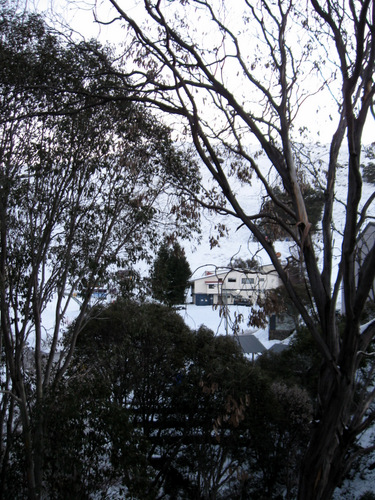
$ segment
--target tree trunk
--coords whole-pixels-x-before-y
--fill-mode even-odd
[[[322,370],[320,392],[322,400],[319,415],[314,423],[315,427],[312,431],[310,442],[301,466],[298,496],[298,500],[327,500],[331,498],[336,487],[340,482],[346,468],[344,462],[346,453],[354,438],[346,431],[350,416],[350,412],[355,390],[355,383],[342,373],[334,373],[332,368],[325,364]]]

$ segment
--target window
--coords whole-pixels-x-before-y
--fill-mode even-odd
[[[236,281],[236,278],[228,278],[228,282],[233,283],[237,282]]]
[[[254,278],[242,278],[241,282],[243,283],[241,284],[254,284]]]
[[[208,287],[210,289],[214,289],[215,287],[215,285],[213,284],[209,284]]]
[[[264,282],[265,280],[265,278],[259,278],[259,282]]]

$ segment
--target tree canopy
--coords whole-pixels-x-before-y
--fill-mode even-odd
[[[181,133],[186,133],[215,182],[212,188],[201,192],[200,203],[207,208],[235,217],[263,246],[317,345],[322,359],[319,400],[316,422],[302,468],[299,499],[329,498],[350,463],[356,438],[374,420],[373,401],[375,395],[369,386],[363,389],[361,400],[353,405],[358,384],[369,383],[358,379],[356,374],[375,334],[375,321],[361,329],[361,317],[375,274],[375,249],[373,245],[358,268],[355,264],[356,247],[359,234],[373,214],[374,190],[365,195],[360,164],[364,131],[373,118],[375,42],[374,3],[370,0],[341,2],[312,0],[303,4],[290,0],[227,3],[219,0],[136,1],[132,10],[123,1],[109,0],[115,12],[96,9],[98,22],[121,22],[128,28],[124,37],[127,54],[132,54],[134,64],[127,75],[130,79],[122,90],[158,110],[177,117],[183,123]],[[314,309],[306,308],[276,251],[259,224],[261,220],[279,224],[295,244],[308,279]],[[249,211],[247,205],[238,198],[234,186],[234,178],[240,181],[250,189],[254,178],[259,180],[265,193],[282,212]],[[303,186],[322,184],[324,200],[320,242],[314,239],[308,207],[303,194]],[[345,309],[344,331],[338,329],[336,312],[342,290]],[[337,183],[337,170],[345,169],[347,182],[344,191]],[[314,130],[328,146],[311,145],[310,129]],[[274,188],[280,186],[288,198],[287,204]],[[261,166],[259,150],[268,161],[267,170]],[[340,255],[338,267],[334,259],[337,243]],[[369,448],[355,452],[369,453]],[[343,216],[335,217],[339,210]],[[342,166],[341,152],[345,159]]]
[[[356,438],[374,422],[375,415],[372,377],[374,369],[371,347],[375,332],[374,319],[362,327],[361,320],[375,275],[375,245],[371,245],[361,262],[356,262],[357,248],[362,231],[374,216],[375,191],[365,189],[362,176],[361,158],[365,133],[374,118],[375,10],[373,1],[310,0],[302,4],[293,0],[225,2],[221,0],[135,0],[130,9],[128,2],[109,0],[96,6],[95,15],[98,22],[124,24],[123,56],[129,63],[126,68],[110,67],[102,72],[86,72],[79,92],[71,92],[70,82],[51,80],[52,85],[36,86],[43,98],[33,110],[33,116],[59,116],[60,112],[86,109],[92,105],[121,100],[141,103],[174,118],[176,140],[189,140],[215,182],[196,191],[187,167],[182,177],[172,165],[168,170],[174,178],[181,194],[186,193],[190,202],[174,204],[172,214],[178,207],[187,221],[197,203],[220,214],[231,215],[257,239],[267,253],[316,345],[321,359],[318,400],[309,445],[302,464],[298,497],[304,500],[329,498],[356,456],[372,452],[374,447],[361,447]],[[261,222],[278,224],[296,246],[301,270],[307,277],[311,299],[308,307],[289,274],[288,265],[281,261]],[[251,190],[257,178],[263,193],[278,210],[251,209],[236,195],[235,180]],[[318,239],[312,231],[312,219],[304,194],[305,185],[321,186],[324,199],[323,213]],[[341,295],[345,313],[342,323],[338,324],[337,311]],[[63,95],[58,107],[43,96]],[[338,169],[347,178],[344,186],[339,184]],[[366,372],[359,372],[366,358],[370,361]],[[325,146],[311,142],[317,135]],[[22,117],[28,118],[21,104]],[[7,275],[3,265],[0,276]]]
[[[131,269],[136,259],[148,259],[153,247],[171,229],[165,222],[167,213],[174,229],[184,237],[197,227],[194,206],[188,200],[178,209],[180,198],[175,181],[176,170],[195,190],[197,169],[189,154],[176,151],[170,135],[170,130],[147,111],[144,106],[128,101],[124,95],[118,102],[114,91],[103,100],[101,93],[115,87],[114,59],[109,50],[94,41],[75,44],[51,28],[37,15],[20,15],[1,4],[0,21],[0,202],[0,233],[1,347],[6,369],[2,375],[1,422],[1,474],[7,471],[14,435],[22,435],[30,499],[41,496],[44,463],[43,438],[46,415],[39,411],[50,391],[57,387],[70,362],[80,330],[88,319],[97,288],[106,288],[110,274],[119,267]],[[71,342],[62,349],[60,343],[73,301],[79,301]],[[183,215],[190,210],[189,222]]]
[[[105,307],[98,307],[96,315],[86,325],[78,339],[74,359],[64,386],[46,402],[52,417],[47,431],[50,459],[47,470],[48,491],[66,499],[66,495],[101,492],[103,496],[112,488],[134,498],[223,498],[264,497],[265,491],[270,499],[284,489],[295,492],[296,468],[308,435],[308,422],[311,417],[311,402],[305,391],[293,385],[287,386],[282,381],[275,384],[245,359],[234,338],[226,336],[216,336],[205,327],[191,332],[180,316],[170,308],[153,303],[141,304],[120,300]]]

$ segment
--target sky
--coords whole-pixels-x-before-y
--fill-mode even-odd
[[[113,9],[109,0],[25,0],[25,4],[30,8],[43,12],[49,17],[56,19],[62,19],[78,33],[88,38],[93,37],[98,39],[103,43],[109,43],[121,51],[126,35],[126,30],[118,20],[109,24],[104,24],[119,17]],[[295,121],[295,130],[306,126],[310,129],[311,137],[323,143],[329,143],[336,128],[338,116],[336,105],[331,92],[336,92],[340,90],[340,81],[337,75],[333,76],[334,68],[325,63],[330,61],[332,54],[325,54],[320,50],[320,55],[324,60],[319,71],[313,71],[314,65],[314,59],[318,57],[318,53],[313,53],[306,67],[309,71],[303,77],[304,84],[308,89],[315,90],[321,85],[320,79],[324,73],[325,78],[330,81],[320,92],[303,101]],[[206,32],[206,22],[204,18],[200,18],[201,12],[198,10],[190,29],[198,28],[198,32],[194,36],[203,43],[215,45],[217,39],[210,32]],[[150,26],[140,5],[143,1],[135,0],[118,0],[119,4],[133,19],[144,20],[146,25]],[[289,34],[295,55],[302,53],[302,48],[307,41],[306,30],[294,25]],[[233,92],[245,86],[233,65],[233,70],[227,61],[228,72],[222,74]],[[244,4],[240,2],[228,3],[225,18],[228,25],[233,25],[237,30],[239,6]],[[250,44],[246,42],[247,36],[244,29],[250,29],[251,23],[241,25],[242,33],[238,40],[246,40],[242,45],[242,50],[247,49],[250,57],[256,50],[262,50],[262,46],[255,48],[252,40]],[[365,144],[369,144],[375,141],[374,119],[371,115],[366,125],[363,134]],[[164,4],[174,10],[183,9],[178,2],[172,2],[164,0]],[[250,99],[247,92],[243,99]],[[254,100],[252,106],[256,106],[258,101]],[[304,72],[302,69],[299,73],[300,78]],[[297,90],[302,96],[302,88]],[[104,22],[99,24],[96,19]],[[266,73],[265,78],[270,77]]]

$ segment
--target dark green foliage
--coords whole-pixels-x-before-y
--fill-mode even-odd
[[[375,184],[375,163],[373,162],[372,162],[367,163],[369,164],[363,165],[363,180],[366,182],[373,184]]]
[[[243,469],[249,473],[246,482],[246,496],[240,498],[259,499],[274,498],[286,491],[288,498],[294,498],[298,481],[299,464],[307,444],[309,436],[312,411],[311,400],[304,390],[296,386],[289,386],[281,382],[269,383],[264,377],[251,392],[249,419],[245,421],[249,443],[247,459],[247,467]]]
[[[281,286],[275,289],[266,291],[263,298],[258,299],[257,304],[261,307],[264,314],[268,316],[275,314],[280,317],[284,316],[287,321],[291,326],[292,330],[299,327],[300,320],[300,316],[299,312],[295,306],[291,301],[284,286]],[[302,280],[294,285],[297,292],[307,308],[311,306],[311,297],[306,284]]]
[[[232,269],[248,270],[258,270],[260,266],[259,261],[254,257],[247,259],[236,258],[231,260],[228,267]]]
[[[138,294],[140,296],[145,292],[140,274],[136,271],[132,269],[124,270],[121,269],[115,272],[112,278],[112,291],[113,295],[127,299],[135,298]]]
[[[368,299],[364,307],[364,308],[361,319],[363,323],[366,323],[372,319],[375,318],[375,301],[373,300]]]
[[[151,287],[154,298],[168,305],[181,304],[185,303],[185,292],[191,273],[190,267],[185,255],[184,251],[177,242],[170,245],[166,241],[161,245],[151,271]]]
[[[307,437],[311,406],[305,391],[293,386],[272,382],[243,358],[238,346],[231,337],[215,337],[211,331],[203,327],[192,333],[173,310],[157,304],[142,304],[118,301],[105,308],[99,308],[78,339],[74,364],[65,385],[50,399],[52,404],[49,436],[48,481],[57,498],[63,498],[63,492],[73,498],[95,490],[105,493],[112,483],[130,496],[141,499],[156,498],[161,491],[173,498],[208,498],[213,495],[224,498],[261,498],[261,492],[266,492],[269,499],[281,489],[294,490],[298,463]]]
[[[97,379],[94,388],[83,381],[71,381],[49,396],[46,402],[46,409],[48,413],[48,419],[46,423],[45,470],[45,481],[49,498],[58,499],[87,499],[97,491],[105,491],[112,476],[109,462],[103,459],[107,453],[107,442],[105,434],[101,432],[99,426],[105,417],[101,402],[107,391],[106,387]]]
[[[265,354],[258,358],[257,364],[265,375],[274,381],[284,382],[290,385],[294,385],[305,388],[314,399],[317,393],[317,387],[321,358],[317,348],[308,332],[305,328],[299,328],[295,333],[288,349],[276,354],[270,352]]]
[[[359,498],[359,500],[375,500],[375,493],[371,491],[366,491],[366,492],[362,494]]]
[[[74,421],[75,407],[79,407],[80,420],[71,436],[73,444],[76,435],[77,452],[71,454],[74,458],[64,464],[61,454],[55,452],[58,463],[50,467],[52,483],[54,470],[59,469],[63,476],[69,473],[75,459],[79,462],[74,467],[82,476],[77,475],[78,489],[89,482],[103,490],[109,477],[122,485],[136,498],[156,498],[156,493],[162,486],[173,496],[180,492],[183,498],[192,498],[205,487],[203,483],[210,481],[212,471],[218,466],[218,475],[224,478],[229,475],[228,466],[217,464],[218,439],[214,437],[214,419],[227,415],[228,419],[217,425],[216,435],[224,437],[219,452],[232,464],[231,452],[235,453],[226,434],[238,417],[238,407],[228,408],[228,398],[245,400],[244,387],[237,388],[238,381],[247,377],[248,364],[231,338],[215,337],[212,332],[203,328],[196,332],[190,332],[179,315],[169,308],[156,304],[138,304],[118,301],[106,309],[97,309],[96,319],[89,323],[78,339],[74,367],[63,391],[53,405],[61,421],[59,428],[63,435]],[[106,442],[111,466],[110,472],[98,467],[97,456],[92,454],[80,428],[87,425],[92,431],[94,440],[97,444],[95,451],[100,455]],[[54,450],[59,439],[52,424],[51,449]],[[61,406],[73,409],[64,424],[64,412],[58,411]],[[79,402],[67,403],[66,394],[77,395]],[[61,489],[65,480],[62,476]]]
[[[365,157],[367,161],[365,164],[361,165],[362,166],[363,174],[363,180],[368,183],[375,184],[375,162],[374,164],[375,156],[375,143],[372,143],[372,144],[364,148],[364,157]]]
[[[290,236],[287,231],[282,225],[283,223],[290,231],[294,232],[298,221],[294,220],[285,212],[283,208],[276,204],[273,200],[266,198],[261,207],[262,219],[257,223],[270,240],[282,240]],[[324,203],[324,193],[320,190],[310,185],[303,184],[302,191],[311,227],[311,231],[316,232],[318,229]],[[275,197],[283,204],[292,208],[290,198],[286,192],[277,187],[273,191]]]

